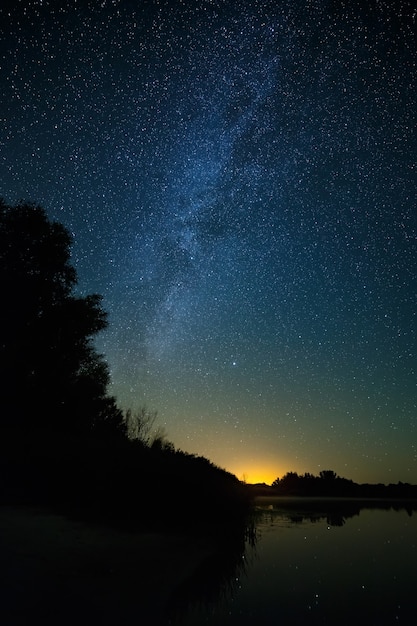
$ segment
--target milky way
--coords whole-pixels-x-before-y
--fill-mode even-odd
[[[123,407],[147,406],[158,411],[170,439],[181,448],[204,455],[242,477],[270,480],[288,470],[317,472],[328,467],[355,480],[417,482],[417,431],[416,324],[417,278],[416,14],[410,2],[258,1],[239,3],[205,0],[197,2],[112,2],[37,2],[3,3],[1,10],[0,194],[8,201],[31,200],[44,206],[51,217],[64,223],[74,235],[73,259],[82,293],[101,292],[111,325],[96,343],[107,359],[112,373],[112,390]]]

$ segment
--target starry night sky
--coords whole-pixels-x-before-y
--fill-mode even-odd
[[[11,204],[21,199],[41,204],[51,218],[61,221],[74,234],[73,263],[78,272],[80,293],[102,293],[111,326],[96,341],[110,365],[113,392],[122,406],[158,410],[159,422],[177,447],[203,455],[248,481],[272,480],[290,470],[315,473],[327,468],[359,482],[417,482],[417,357],[416,334],[417,286],[417,14],[411,1],[308,0],[266,1],[182,0],[13,1],[0,7],[0,195]]]

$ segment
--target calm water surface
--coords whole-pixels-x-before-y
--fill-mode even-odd
[[[246,544],[246,548],[238,557],[235,570],[217,593],[195,602],[178,623],[182,624],[237,625],[360,624],[380,626],[387,624],[417,624],[417,513],[410,510],[386,510],[352,507],[345,511],[335,510],[324,512],[291,509],[269,505],[259,511],[255,545]]]

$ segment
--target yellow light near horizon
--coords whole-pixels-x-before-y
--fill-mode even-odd
[[[243,465],[229,470],[236,475],[239,479],[249,484],[266,483],[264,484],[270,485],[278,476],[282,476],[286,472],[274,467],[273,468],[267,467],[263,467],[260,465],[247,466]]]
[[[265,484],[269,485],[275,480],[276,476],[273,479],[268,473],[268,475],[263,473],[255,474],[257,473],[252,473],[246,478],[246,482],[249,484],[261,484],[265,483]]]

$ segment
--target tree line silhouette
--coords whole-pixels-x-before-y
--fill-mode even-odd
[[[42,207],[26,203],[10,206],[0,199],[0,291],[2,295],[0,320],[0,502],[42,504],[115,520],[131,521],[134,526],[191,525],[188,503],[208,524],[235,517],[248,507],[248,492],[237,478],[204,458],[176,449],[161,430],[154,430],[155,414],[143,409],[135,413],[121,411],[114,397],[108,394],[109,368],[94,346],[94,337],[108,325],[100,295],[76,296],[77,274],[70,262],[71,235],[62,224],[50,221]]]
[[[289,471],[281,478],[277,478],[272,484],[267,493],[282,496],[340,497],[363,498],[417,498],[417,486],[401,482],[386,485],[381,483],[373,484],[366,483],[360,484],[356,483],[352,480],[338,476],[334,470],[321,470],[318,476],[308,473],[300,475],[296,472]]]

